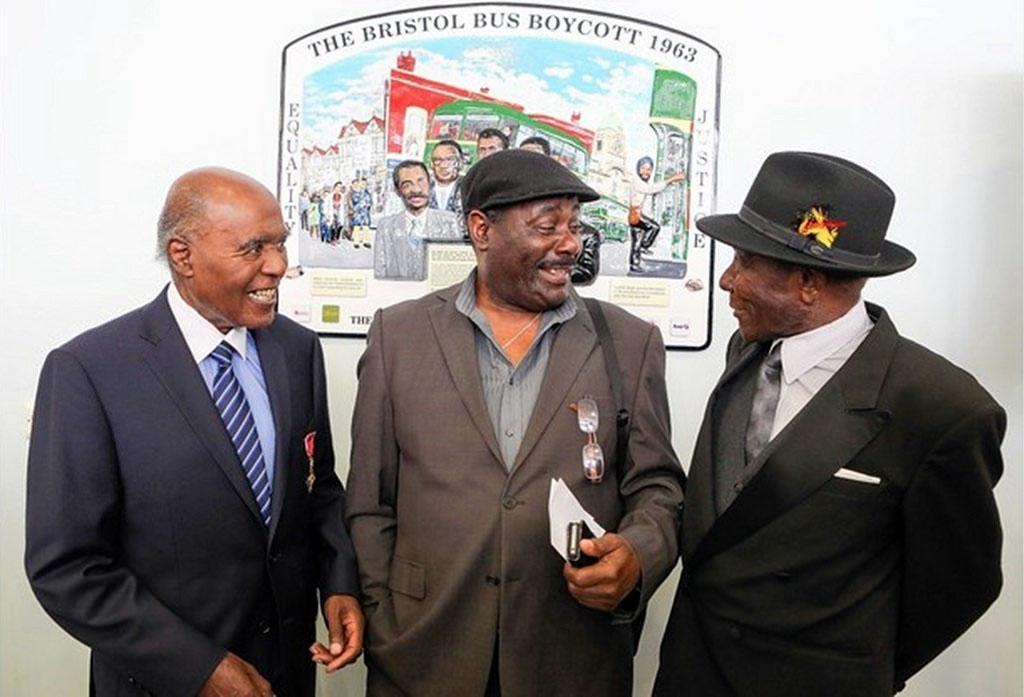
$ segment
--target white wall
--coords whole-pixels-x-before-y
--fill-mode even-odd
[[[187,168],[214,162],[250,173],[274,187],[281,47],[296,36],[344,19],[428,3],[309,0],[267,4],[201,1],[80,3],[67,1],[10,4],[0,9],[0,187],[0,305],[5,336],[0,346],[0,695],[11,697],[85,694],[87,653],[44,616],[29,591],[22,572],[26,415],[44,353],[82,330],[147,301],[160,289],[167,273],[152,260],[155,219],[167,184]],[[879,173],[898,193],[891,238],[917,251],[920,261],[910,272],[868,284],[868,297],[887,306],[901,330],[975,373],[1010,413],[1005,451],[1007,470],[997,490],[1006,533],[1004,592],[993,610],[911,684],[906,695],[1021,695],[1021,512],[1022,8],[1015,0],[919,3],[873,0],[842,4],[807,0],[620,3],[588,0],[588,8],[616,12],[631,8],[638,16],[692,33],[717,46],[724,55],[719,210],[736,210],[764,155],[778,149],[816,149],[848,157]],[[721,367],[725,340],[734,325],[728,312],[717,312],[713,347],[700,354],[671,354],[668,367],[676,449],[685,460],[691,451],[704,401]],[[360,341],[326,340],[337,448],[345,454]],[[638,664],[638,684],[646,694],[653,677],[658,645],[675,578],[657,596]],[[361,666],[321,687],[324,695],[361,695]],[[719,270],[730,255],[721,249]]]

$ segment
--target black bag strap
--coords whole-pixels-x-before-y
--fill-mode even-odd
[[[594,323],[597,335],[604,357],[605,365],[617,410],[616,415],[617,438],[616,443],[616,470],[620,479],[623,473],[628,446],[630,427],[630,412],[625,406],[621,374],[618,358],[603,310],[599,302],[593,298],[587,297],[583,299]],[[646,606],[638,614],[631,624],[633,647],[633,655],[636,655],[645,623],[646,613]]]
[[[617,432],[615,462],[616,470],[621,477],[625,463],[625,459],[628,449],[630,418],[629,411],[626,407],[624,401],[622,381],[618,358],[603,310],[599,302],[593,298],[587,297],[583,299],[594,323],[598,340],[604,356],[605,365],[616,406],[616,426]]]

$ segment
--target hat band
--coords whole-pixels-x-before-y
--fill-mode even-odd
[[[811,237],[806,237],[763,216],[743,204],[738,215],[739,219],[760,233],[765,235],[789,248],[819,259],[823,259],[839,263],[860,266],[875,266],[880,258],[880,254],[869,255],[825,247],[818,243]]]

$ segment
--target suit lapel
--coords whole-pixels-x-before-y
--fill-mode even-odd
[[[438,344],[453,383],[474,424],[495,458],[498,465],[504,468],[502,456],[498,447],[493,427],[484,399],[472,322],[455,308],[454,297],[458,291],[458,287],[440,296],[441,301],[429,310],[428,315]]]
[[[535,447],[554,416],[562,406],[569,390],[596,344],[596,335],[591,318],[582,301],[577,298],[576,315],[559,327],[551,346],[547,368],[528,426],[517,454],[512,473],[519,467]],[[604,417],[614,419],[614,414]]]
[[[754,360],[761,358],[763,345],[749,344],[742,348],[739,354],[728,363],[725,371],[712,392],[708,404],[687,481],[684,529],[688,533],[684,536],[685,554],[691,553],[699,540],[705,535],[715,522],[714,485],[714,466],[715,458],[713,434],[717,432],[720,416],[722,390],[746,367]]]
[[[730,361],[714,389],[712,393],[712,400],[716,397],[724,386],[728,383],[755,358],[760,358],[763,350],[766,350],[765,344],[749,343],[744,345],[739,349],[739,353],[735,358]]]
[[[144,358],[162,384],[181,413],[223,472],[232,486],[253,515],[254,521],[263,527],[253,493],[242,469],[236,452],[201,375],[167,304],[166,295],[162,294],[146,308],[143,324],[142,338],[152,345],[152,350],[146,353]]]
[[[888,424],[891,414],[877,408],[877,398],[892,359],[898,335],[882,309],[869,304],[869,312],[876,321],[875,327],[846,363],[769,445],[763,466],[732,504],[715,521],[686,562],[693,566],[745,539],[793,507],[829,480],[839,468],[848,462]]]
[[[268,392],[275,429],[274,478],[271,501],[271,523],[270,534],[271,540],[276,530],[287,492],[289,457],[288,447],[291,430],[291,416],[289,396],[291,392],[287,363],[283,349],[274,337],[267,330],[259,330],[254,333],[264,377]]]

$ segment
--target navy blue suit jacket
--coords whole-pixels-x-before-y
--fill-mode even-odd
[[[48,355],[40,377],[29,453],[26,566],[33,590],[48,613],[71,634],[92,648],[91,692],[100,695],[195,695],[228,649],[254,664],[274,684],[277,695],[313,696],[315,676],[307,648],[315,639],[316,594],[358,593],[358,576],[351,544],[343,524],[344,492],[334,470],[322,353],[315,334],[282,317],[255,333],[276,427],[276,456],[270,530],[260,522],[255,500],[228,435],[162,292],[153,302],[80,336]],[[316,484],[311,494],[304,483],[308,468],[303,438],[316,431]]]

